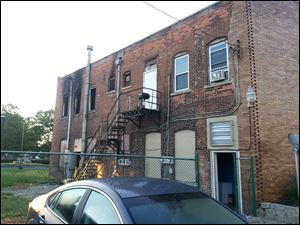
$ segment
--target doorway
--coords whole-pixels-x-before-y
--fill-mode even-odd
[[[155,68],[145,71],[143,75],[143,85],[144,89],[143,91],[144,93],[148,93],[150,98],[146,100],[145,99],[144,105],[146,109],[158,110],[157,109],[157,92],[156,94],[157,86],[157,69],[155,66]]]
[[[234,163],[234,159],[239,157],[239,154],[236,152],[224,152],[220,151],[218,152],[212,152],[212,191],[213,197],[229,207],[230,208],[235,211],[241,211],[242,207],[241,206],[241,191],[240,189],[241,185],[239,177],[240,172],[240,168],[239,163]],[[236,168],[233,167],[236,166]]]

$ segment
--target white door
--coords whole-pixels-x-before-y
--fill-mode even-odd
[[[144,87],[143,91],[144,93],[148,93],[150,96],[150,98],[146,100],[145,99],[144,105],[146,109],[158,110],[157,109],[157,92],[156,94],[157,86],[157,68],[155,68],[144,72],[143,79],[143,87]],[[148,88],[150,89],[147,89]]]

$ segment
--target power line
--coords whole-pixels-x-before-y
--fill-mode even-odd
[[[197,29],[192,26],[173,16],[156,7],[145,1],[141,1],[144,3],[158,11],[168,16],[168,17],[172,18],[181,23],[192,28],[193,31],[199,31],[209,36],[215,38],[219,38],[215,36],[208,33],[204,31],[199,28]],[[236,46],[234,47],[238,46],[236,44],[232,44],[227,41],[225,41],[229,44],[227,45]]]

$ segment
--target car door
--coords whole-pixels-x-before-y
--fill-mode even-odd
[[[103,192],[99,191],[96,191],[92,190],[89,196],[86,201],[84,206],[82,206],[82,211],[79,215],[77,223],[81,224],[118,224],[123,223],[122,219],[117,207],[110,197]]]
[[[56,224],[73,223],[73,219],[75,215],[75,212],[79,205],[81,200],[84,196],[84,195],[87,191],[87,189],[81,188],[74,188],[70,189],[67,189],[55,194],[55,195],[50,197],[50,201],[47,204],[46,210],[43,211],[45,212],[40,212],[39,215],[39,222],[41,223]]]

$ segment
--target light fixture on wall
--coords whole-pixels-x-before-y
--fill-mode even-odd
[[[248,86],[247,96],[248,108],[251,108],[252,104],[255,102],[256,98],[255,92],[254,91],[252,87],[253,86]]]

